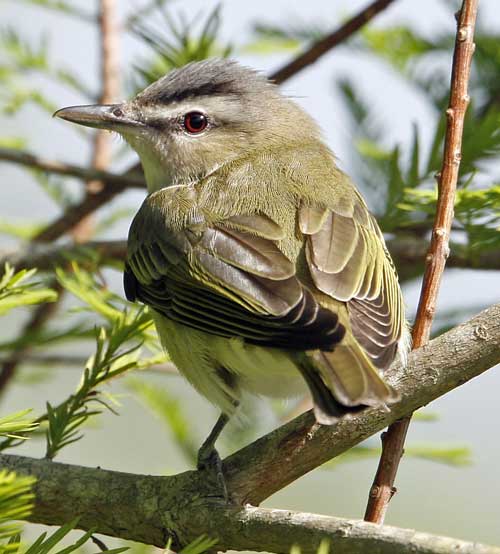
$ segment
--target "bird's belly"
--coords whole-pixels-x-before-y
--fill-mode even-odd
[[[248,344],[239,338],[229,339],[213,336],[214,350],[218,362],[225,368],[235,375],[241,388],[254,394],[275,397],[286,397],[295,396],[306,392],[305,382],[287,351],[279,349]]]
[[[275,397],[287,397],[296,396],[306,392],[306,386],[299,372],[287,351],[278,349],[246,344],[242,339],[234,338],[230,339],[209,334],[172,321],[154,312],[154,318],[162,343],[170,355],[173,362],[181,372],[200,393],[227,413],[234,411],[235,402],[239,401],[242,389],[253,394]]]

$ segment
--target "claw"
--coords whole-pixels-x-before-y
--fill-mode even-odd
[[[215,447],[215,442],[230,418],[225,414],[221,414],[214,427],[208,437],[202,445],[198,453],[197,465],[197,469],[202,471],[209,470],[214,471],[218,485],[222,491],[222,496],[227,504],[229,501],[229,496],[222,468],[222,461]]]
[[[223,472],[222,461],[217,451],[212,445],[206,445],[211,448],[206,448],[204,444],[200,449],[198,453],[197,469],[201,471],[211,471],[215,473],[218,486],[222,492],[222,496],[227,505],[229,502],[229,496]]]

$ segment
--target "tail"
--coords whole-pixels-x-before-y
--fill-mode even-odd
[[[354,339],[348,343],[342,342],[336,346],[334,351],[330,352],[319,351],[301,354],[299,365],[300,370],[311,392],[313,400],[315,417],[320,424],[330,425],[336,423],[338,419],[347,413],[357,412],[367,406],[380,407],[387,409],[387,405],[396,402],[399,398],[399,394],[381,378],[377,370],[360,345]]]

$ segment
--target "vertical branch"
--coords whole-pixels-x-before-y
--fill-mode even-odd
[[[116,100],[120,93],[119,56],[119,28],[116,11],[116,0],[100,0],[99,23],[100,33],[101,89],[99,104],[109,104]],[[107,169],[111,161],[112,147],[111,136],[107,131],[100,130],[95,134],[91,165],[93,169],[102,170]],[[92,233],[92,220],[90,214],[82,220],[73,231],[74,237],[79,243],[89,239]],[[104,185],[101,181],[91,180],[86,183],[86,196],[94,195],[102,191]]]
[[[116,7],[116,0],[101,0],[99,19],[101,43],[101,74],[102,86],[99,103],[106,104],[116,101],[120,94],[119,53],[119,26],[117,20]],[[98,131],[95,138],[92,162],[92,167],[95,169],[106,170],[111,161],[111,147],[110,134],[105,131]],[[92,185],[95,181],[90,181],[88,185],[88,190],[95,190]],[[101,183],[97,188],[99,191],[102,187]]]
[[[468,86],[472,57],[475,46],[473,40],[475,23],[478,7],[478,0],[464,0],[460,11],[457,15],[457,29],[453,60],[449,106],[446,112],[447,122],[442,168],[438,176],[438,198],[431,242],[426,259],[426,265],[417,313],[412,335],[414,349],[420,348],[428,342],[435,312],[440,283],[449,252],[449,239],[454,213],[454,204],[460,164],[464,117],[469,103]],[[378,467],[370,492],[364,520],[376,523],[383,523],[389,502],[395,491],[394,484],[400,460],[403,454],[404,444],[411,417],[393,423],[382,436],[382,452]]]

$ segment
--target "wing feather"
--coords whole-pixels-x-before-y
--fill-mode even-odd
[[[383,369],[389,366],[396,354],[399,342],[405,330],[404,306],[396,272],[378,225],[359,196],[355,196],[351,210],[347,210],[344,202],[339,214],[335,209],[315,208],[306,205],[300,209],[305,212],[299,216],[299,227],[306,236],[306,257],[314,283],[323,292],[338,300],[347,303],[353,334],[376,366]]]
[[[220,222],[209,223],[195,213],[196,224],[173,232],[162,218],[158,217],[157,203],[146,200],[133,222],[129,236],[130,245],[124,279],[128,298],[141,300],[174,321],[224,337],[239,337],[251,343],[301,350],[319,349],[330,350],[343,338],[345,330],[336,313],[320,306],[315,298],[295,275],[295,265],[279,249],[276,241],[283,237],[283,230],[268,217],[257,214],[253,217],[239,216]]]

